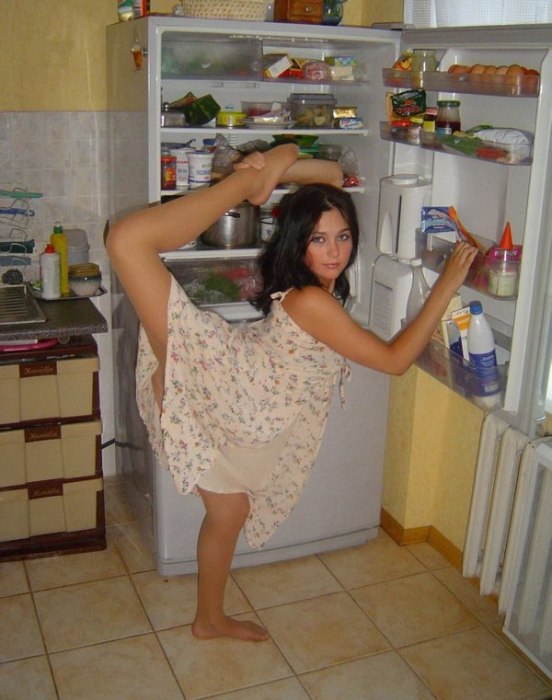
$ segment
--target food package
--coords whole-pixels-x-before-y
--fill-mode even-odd
[[[477,138],[501,149],[507,153],[505,159],[509,162],[517,162],[522,161],[531,157],[533,138],[531,133],[517,129],[508,128],[479,127],[471,130]]]
[[[393,112],[400,117],[405,118],[425,112],[426,106],[426,94],[424,89],[411,89],[392,95],[391,100]]]
[[[292,66],[292,62],[287,54],[266,54],[263,58],[263,72],[265,77],[270,78],[277,78],[287,71]]]
[[[211,95],[206,95],[186,105],[183,109],[187,124],[194,126],[201,126],[206,124],[216,117],[221,108]]]

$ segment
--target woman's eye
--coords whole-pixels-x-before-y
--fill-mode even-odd
[[[316,235],[312,236],[309,242],[312,243],[319,244],[324,242],[324,237],[320,235]]]
[[[351,238],[351,234],[348,232],[343,232],[338,237],[340,241],[346,241],[350,239]]]

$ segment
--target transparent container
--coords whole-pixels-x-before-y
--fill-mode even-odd
[[[492,259],[488,260],[488,289],[489,293],[495,296],[505,298],[517,298],[521,260],[515,256],[518,251],[502,250],[494,250]]]
[[[460,101],[456,100],[439,100],[437,103],[438,112],[437,113],[435,125],[435,133],[439,136],[449,135],[461,129],[460,112]]]
[[[336,100],[334,96],[330,94],[325,95],[302,93],[291,94],[288,102],[292,119],[297,127],[316,128],[330,128],[333,124],[333,111],[336,105]]]
[[[418,72],[435,71],[437,68],[437,59],[433,50],[416,49],[413,53],[411,67],[411,72]]]

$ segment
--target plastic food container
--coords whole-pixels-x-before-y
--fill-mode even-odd
[[[325,95],[298,93],[290,96],[288,102],[292,120],[294,120],[296,126],[310,128],[331,128],[333,124],[333,111],[336,105],[336,101],[333,95],[329,94]]]
[[[100,287],[102,277],[98,265],[91,263],[87,263],[69,266],[69,284],[72,291],[75,295],[85,297],[94,296]]]
[[[260,116],[266,114],[272,110],[273,106],[273,102],[262,102],[242,101],[241,104],[242,111],[246,114],[247,117],[251,117]]]
[[[229,128],[236,127],[240,127],[245,125],[245,119],[247,115],[245,112],[229,111],[220,111],[216,118],[216,125]]]

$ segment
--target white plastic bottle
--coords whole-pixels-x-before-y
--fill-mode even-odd
[[[467,342],[470,362],[477,376],[483,378],[497,376],[497,364],[494,337],[490,325],[483,312],[481,302],[477,301],[472,301],[469,305],[471,315],[467,333]]]
[[[59,299],[61,295],[60,286],[60,256],[51,243],[47,243],[44,251],[40,256],[40,268],[41,288],[42,298],[48,300]]]
[[[407,323],[411,323],[416,317],[422,308],[430,292],[430,288],[425,278],[422,267],[422,261],[418,258],[411,259],[412,279],[412,283],[410,292],[408,297],[406,309],[406,319]]]

